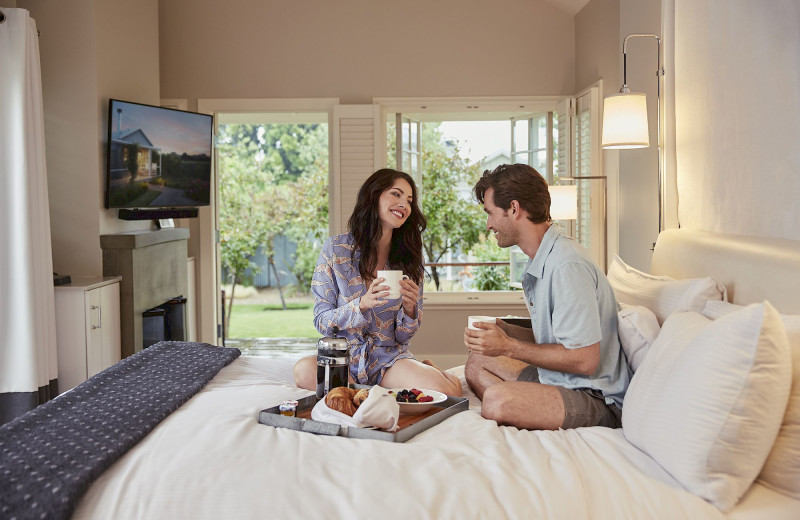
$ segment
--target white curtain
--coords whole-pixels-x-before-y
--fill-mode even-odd
[[[49,214],[38,37],[35,22],[24,9],[0,8],[4,21],[0,25],[0,424],[7,422],[55,396],[57,389],[57,360]]]

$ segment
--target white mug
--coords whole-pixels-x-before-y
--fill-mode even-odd
[[[401,279],[408,279],[408,276],[404,275],[402,270],[379,270],[376,277],[385,279],[381,285],[385,285],[389,287],[389,293],[387,297],[389,299],[396,299],[400,298],[400,285],[399,283]]]
[[[474,326],[475,322],[480,322],[496,324],[497,317],[483,316],[468,316],[468,328],[475,330],[483,330],[485,329],[480,329]]]

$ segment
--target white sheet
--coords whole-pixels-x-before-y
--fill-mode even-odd
[[[74,519],[235,518],[490,518],[724,518],[713,506],[685,491],[648,457],[626,442],[621,431],[598,427],[556,432],[529,432],[501,426],[482,418],[476,409],[467,410],[402,444],[321,436],[261,425],[257,421],[258,412],[285,399],[301,397],[309,393],[284,383],[291,375],[289,363],[259,358],[242,357],[221,371],[207,387],[169,417],[94,483],[75,511]]]

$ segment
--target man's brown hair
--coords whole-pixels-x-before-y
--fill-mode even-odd
[[[490,188],[494,190],[493,197],[494,204],[505,211],[511,208],[511,200],[517,200],[521,208],[528,213],[528,219],[536,224],[551,221],[549,212],[551,201],[547,183],[543,177],[531,166],[523,164],[504,164],[499,166],[492,171],[485,170],[481,179],[476,183],[473,191],[477,200],[483,205],[486,191]]]

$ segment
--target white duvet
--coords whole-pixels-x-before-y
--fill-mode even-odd
[[[715,507],[685,491],[648,457],[627,442],[620,431],[601,427],[552,432],[522,431],[483,419],[474,406],[402,444],[316,435],[258,424],[258,412],[286,399],[303,397],[309,393],[285,383],[292,372],[285,362],[243,356],[224,369],[204,389],[164,421],[96,481],[79,504],[73,519],[129,519],[372,518],[491,518],[615,519],[628,518],[725,518]],[[763,496],[744,500],[756,513],[763,512]]]

